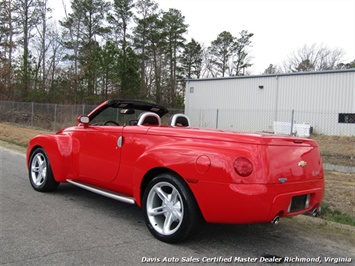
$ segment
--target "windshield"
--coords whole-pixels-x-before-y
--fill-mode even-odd
[[[107,107],[93,118],[90,123],[92,125],[118,125],[123,126],[136,124],[139,114],[143,111],[131,109],[127,109],[112,107]]]

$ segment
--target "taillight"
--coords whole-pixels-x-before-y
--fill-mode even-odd
[[[234,163],[234,168],[237,173],[241,176],[245,177],[250,175],[251,174],[253,170],[253,166],[251,162],[246,158],[242,157],[240,157],[236,159]]]

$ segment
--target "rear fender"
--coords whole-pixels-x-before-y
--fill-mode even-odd
[[[187,150],[179,149],[178,151],[175,146],[175,150],[168,149],[162,147],[161,148],[157,148],[145,152],[136,160],[134,169],[133,178],[133,190],[134,196],[138,205],[140,205],[141,199],[141,192],[140,190],[143,180],[148,183],[150,180],[147,181],[145,178],[152,179],[156,175],[148,175],[149,172],[155,173],[168,172],[170,171],[175,173],[180,176],[184,179],[188,177],[195,176],[198,174],[195,168],[195,162],[197,157],[197,154]]]
[[[67,178],[72,178],[73,173],[72,172],[72,161],[71,157],[72,151],[72,142],[70,136],[66,135],[39,135],[30,140],[27,150],[26,159],[28,168],[30,163],[30,158],[35,149],[39,147],[43,148],[47,154],[52,170],[54,177],[57,182],[65,182]]]
[[[169,147],[169,145],[163,145],[163,146],[148,150],[144,153],[136,160],[133,175],[133,194],[138,205],[140,205],[143,192],[141,189],[143,180],[146,185],[158,173],[165,172],[172,172],[178,175],[187,183],[195,197],[196,198],[204,198],[195,196],[200,193],[199,188],[199,182],[209,180],[224,183],[232,181],[231,172],[234,169],[230,169],[232,165],[227,163],[227,158],[215,151],[217,150],[199,149],[193,149],[191,146]]]

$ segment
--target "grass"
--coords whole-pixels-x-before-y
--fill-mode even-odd
[[[312,135],[311,138],[317,141],[321,153],[323,162],[331,164],[349,166],[355,166],[355,136],[340,136],[318,135]]]
[[[353,226],[355,226],[355,218],[353,215],[342,213],[341,211],[337,210],[333,210],[330,205],[330,204],[325,201],[323,201],[321,207],[320,218],[330,221],[342,224]]]
[[[0,140],[9,143],[17,145],[23,147],[27,147],[28,143],[30,139],[37,135],[42,134],[55,133],[41,129],[37,129],[29,128],[22,126],[15,125],[6,123],[0,123]]]

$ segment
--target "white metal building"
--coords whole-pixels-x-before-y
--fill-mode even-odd
[[[228,129],[240,131],[258,131],[275,132],[275,122],[285,122],[291,125],[291,121],[297,125],[309,125],[315,134],[355,136],[355,69],[344,70],[267,75],[201,79],[193,79],[187,80],[186,89],[185,112],[189,117],[193,126],[197,126],[222,129]],[[293,130],[294,135],[298,133]]]

